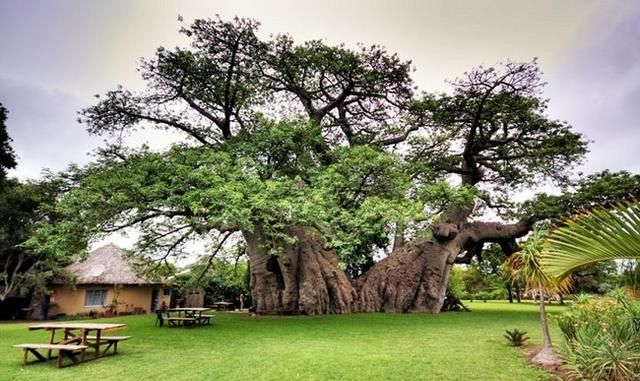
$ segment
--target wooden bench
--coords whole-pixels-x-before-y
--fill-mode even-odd
[[[185,326],[188,325],[192,325],[196,322],[196,318],[188,317],[169,317],[164,320],[167,320],[170,326],[176,327],[181,325]]]
[[[204,324],[206,321],[206,324],[210,324],[211,320],[211,319],[215,317],[215,315],[201,315],[198,317],[200,325],[201,324]]]
[[[99,341],[103,342],[103,341],[107,343],[107,347],[103,350],[102,349],[102,353],[106,353],[112,346],[113,348],[113,354],[117,354],[117,346],[118,342],[131,339],[133,337],[131,336],[101,336]],[[97,336],[92,335],[88,335],[86,340],[97,340]]]
[[[54,350],[58,350],[58,353],[56,365],[60,369],[63,365],[63,360],[65,356],[67,357],[75,364],[81,361],[74,355],[78,352],[82,352],[89,347],[85,345],[67,344],[17,344],[12,347],[23,349],[23,358],[22,365],[25,366],[28,364],[28,353],[31,352],[38,359],[34,362],[46,361],[47,359],[37,351],[39,349]]]

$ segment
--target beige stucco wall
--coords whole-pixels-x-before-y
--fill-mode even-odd
[[[153,288],[158,288],[158,307],[160,307],[163,301],[169,306],[170,300],[170,296],[165,296],[161,287],[143,286],[129,286],[125,285],[121,286],[107,285],[79,285],[73,291],[63,287],[56,287],[51,295],[51,302],[57,305],[50,310],[50,315],[65,314],[69,315],[80,313],[87,313],[92,310],[102,312],[108,309],[108,305],[103,308],[94,306],[85,307],[86,290],[91,289],[107,289],[106,305],[111,304],[115,297],[117,301],[117,312],[122,313],[128,312],[132,313],[138,309],[146,312],[150,312],[152,293]]]

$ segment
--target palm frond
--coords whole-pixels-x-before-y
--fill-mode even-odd
[[[557,292],[564,293],[568,291],[571,281],[569,277],[565,277],[561,279],[551,276],[541,262],[541,253],[544,248],[544,242],[546,231],[535,229],[524,244],[519,252],[513,254],[505,263],[505,269],[509,277],[512,282],[519,282],[531,288],[537,288],[541,286],[548,292]]]
[[[640,201],[626,204],[620,204],[611,209],[599,208],[570,220],[566,221],[565,225],[551,232],[547,240],[547,244],[543,252],[542,263],[549,274],[558,277],[562,277],[583,266],[600,261],[618,259],[640,259]]]

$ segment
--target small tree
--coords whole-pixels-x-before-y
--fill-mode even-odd
[[[549,275],[543,267],[540,260],[544,245],[544,240],[545,232],[537,229],[532,232],[530,237],[520,251],[511,256],[505,264],[508,273],[511,280],[515,282],[519,282],[529,288],[537,290],[540,295],[540,318],[543,337],[543,347],[532,360],[533,362],[541,365],[550,366],[558,365],[559,361],[554,351],[549,331],[545,308],[545,293],[561,291],[567,287],[568,283],[568,279],[560,280]]]

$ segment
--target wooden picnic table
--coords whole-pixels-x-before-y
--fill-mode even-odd
[[[25,364],[27,349],[37,356],[39,361],[48,360],[52,358],[51,354],[52,350],[59,349],[63,350],[66,345],[70,349],[75,344],[78,348],[80,355],[79,361],[73,356],[73,352],[68,354],[74,363],[80,362],[85,360],[85,353],[86,349],[91,348],[95,349],[94,358],[105,356],[108,354],[108,350],[113,346],[113,350],[111,354],[117,353],[117,343],[122,340],[127,340],[131,336],[103,336],[103,332],[115,330],[126,327],[126,325],[121,323],[85,323],[65,322],[63,323],[44,323],[32,325],[27,328],[30,330],[45,330],[50,332],[49,339],[49,343],[40,345],[32,344],[22,344],[16,347],[25,348]],[[46,359],[38,354],[36,350],[32,350],[27,347],[30,345],[36,349],[47,349],[47,354]],[[63,331],[63,337],[57,339],[55,334],[59,331]],[[58,366],[62,366],[62,355],[60,352],[58,362]],[[107,345],[106,349],[101,352],[101,345]]]
[[[182,326],[186,326],[195,324],[204,325],[205,323],[209,324],[211,319],[216,315],[203,315],[203,311],[204,312],[211,310],[211,308],[203,307],[180,307],[178,308],[172,308],[167,310],[168,314],[172,312],[177,312],[178,314],[177,318],[168,315],[167,320],[171,326],[175,326],[179,325]],[[176,324],[177,321],[181,324]],[[184,312],[184,318],[182,315]]]
[[[221,301],[213,303],[213,308],[215,308],[217,310],[228,310],[233,308],[234,303],[225,301]]]

